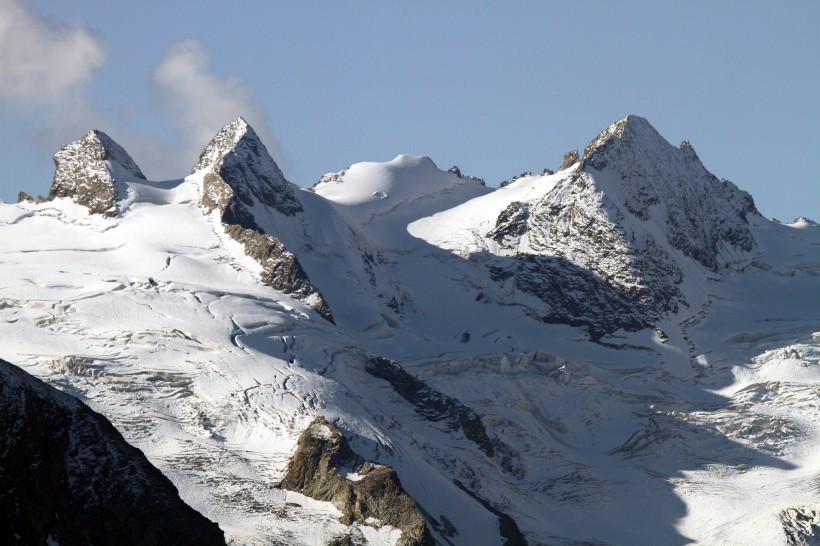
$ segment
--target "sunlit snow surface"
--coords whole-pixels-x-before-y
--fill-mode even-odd
[[[0,357],[77,396],[107,417],[176,484],[183,499],[220,525],[235,544],[323,544],[335,536],[352,533],[361,543],[395,544],[396,529],[341,525],[336,508],[277,488],[302,429],[320,413],[340,425],[360,455],[396,467],[405,488],[432,519],[450,522],[458,531],[447,538],[454,544],[501,544],[496,518],[452,482],[456,480],[513,518],[531,543],[660,544],[786,544],[778,513],[785,508],[820,504],[820,237],[815,228],[796,229],[753,218],[758,250],[734,271],[688,279],[685,288],[692,304],[660,325],[669,338],[665,343],[652,331],[617,333],[594,345],[581,330],[529,319],[517,306],[477,301],[477,294],[494,288],[475,261],[475,252],[495,252],[485,234],[506,204],[546,194],[563,175],[524,178],[495,192],[436,169],[428,159],[402,156],[387,164],[359,164],[314,193],[304,192],[305,228],[271,214],[262,227],[279,230],[331,305],[339,327],[328,324],[302,303],[257,283],[255,264],[197,206],[198,178],[161,183],[129,183],[129,198],[119,219],[100,218],[65,200],[0,206]],[[387,384],[363,371],[368,355],[391,357],[431,386],[477,411],[488,431],[515,451],[510,469],[441,422],[426,421]],[[371,283],[360,255],[370,251],[377,273]],[[386,315],[383,303],[395,297],[398,313]]]

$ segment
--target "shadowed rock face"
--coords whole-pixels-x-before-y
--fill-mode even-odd
[[[116,200],[125,198],[125,188],[121,177],[128,177],[146,179],[139,168],[126,151],[103,132],[93,130],[79,140],[63,146],[53,157],[56,168],[48,198],[70,197],[77,203],[88,208],[91,213],[113,217],[117,215]]]
[[[206,176],[203,192],[202,204],[209,211],[215,208],[223,209],[233,203],[241,203],[251,208],[256,200],[287,216],[292,216],[302,211],[302,205],[293,189],[255,132],[242,117],[238,117],[222,128],[201,153],[199,160],[192,172],[208,169],[210,176]]]
[[[295,255],[287,250],[282,242],[259,226],[251,209],[258,203],[271,208],[285,216],[294,216],[303,210],[294,188],[286,179],[252,128],[241,117],[233,120],[222,129],[205,148],[192,172],[205,170],[200,204],[207,213],[218,210],[227,234],[244,245],[246,254],[262,265],[262,282],[282,292],[294,295],[306,302],[328,321],[334,323],[332,312],[319,291],[311,282]]]
[[[354,522],[364,523],[369,518],[373,518],[402,531],[398,546],[433,545],[434,543],[423,518],[415,510],[415,502],[403,489],[394,469],[390,466],[380,465],[365,461],[353,452],[341,431],[322,417],[317,417],[301,435],[287,473],[281,484],[282,488],[298,492],[318,500],[332,502],[343,514],[341,522],[348,525]],[[356,475],[355,482],[344,476]]]
[[[76,399],[49,386],[9,363],[0,360],[0,544],[45,544],[49,539],[63,545],[98,544],[142,544],[209,545],[226,544],[220,528],[185,504],[170,481],[149,463],[141,451],[129,445],[109,422]]]
[[[786,541],[789,546],[809,546],[820,545],[820,504],[808,505],[792,507],[784,510],[779,514],[786,537]]]

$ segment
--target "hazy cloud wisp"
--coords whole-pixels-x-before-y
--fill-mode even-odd
[[[0,79],[0,97],[5,101],[27,108],[50,106],[63,102],[66,98],[82,93],[85,85],[92,81],[94,75],[104,64],[107,56],[100,39],[86,28],[75,26],[60,26],[52,24],[35,11],[14,0],[0,0],[0,64],[3,68],[3,75]]]
[[[100,38],[86,27],[55,24],[45,18],[34,9],[17,0],[0,0],[0,65],[2,69],[0,80],[0,103],[19,115],[30,116],[35,122],[28,129],[28,137],[40,144],[52,144],[51,140],[72,138],[75,133],[90,129],[90,125],[99,121],[86,97],[87,88],[106,61],[107,53]]]

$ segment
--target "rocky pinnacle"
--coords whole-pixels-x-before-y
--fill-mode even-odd
[[[124,178],[146,179],[140,169],[126,151],[103,132],[93,129],[81,139],[63,146],[53,157],[56,168],[52,185],[49,194],[49,198],[69,197],[77,203],[88,208],[90,212],[112,217],[117,215],[116,201],[125,197]]]

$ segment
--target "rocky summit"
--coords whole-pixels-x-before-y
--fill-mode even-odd
[[[444,171],[428,156],[398,155],[388,162],[358,162],[324,176],[309,190],[288,181],[256,133],[241,117],[231,121],[208,143],[191,173],[177,180],[147,181],[127,152],[95,130],[58,152],[51,196],[0,205],[0,358],[17,365],[1,365],[0,473],[3,543],[219,543],[264,545],[529,544],[817,544],[820,461],[820,320],[820,229],[805,217],[787,225],[761,217],[748,193],[708,172],[688,141],[672,146],[643,118],[629,115],[606,127],[582,152],[567,153],[558,171],[525,172],[495,189],[455,167]]]
[[[125,189],[124,178],[146,179],[139,168],[126,151],[103,132],[93,130],[79,140],[63,146],[53,157],[56,168],[53,182],[49,194],[49,198],[69,197],[79,204],[88,208],[91,213],[113,216],[117,214],[116,201],[125,198]]]

